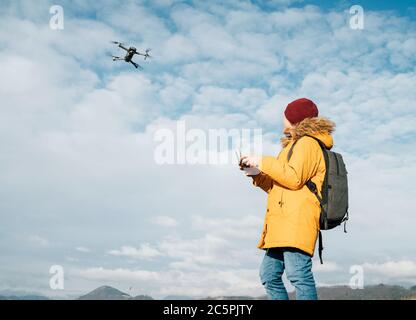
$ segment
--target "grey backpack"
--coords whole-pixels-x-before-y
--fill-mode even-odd
[[[318,194],[315,183],[310,180],[306,182],[306,184],[310,191],[314,193],[319,201],[321,207],[320,222],[320,230],[328,230],[340,225],[344,221],[344,232],[346,232],[346,222],[349,218],[348,213],[348,193],[347,170],[341,154],[328,150],[322,141],[312,136],[307,135],[318,142],[322,150],[325,159],[326,171],[321,191],[322,199]],[[321,231],[319,231],[319,255],[321,264],[323,263],[322,258],[322,252],[323,248]],[[296,140],[292,145],[287,156],[287,160],[289,161],[295,145],[298,140]]]

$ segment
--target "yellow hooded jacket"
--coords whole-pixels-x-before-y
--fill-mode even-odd
[[[282,149],[277,158],[268,156],[262,157],[259,167],[262,173],[253,177],[253,184],[261,188],[268,193],[267,207],[262,234],[257,247],[263,249],[274,247],[288,247],[297,248],[313,256],[319,230],[320,204],[316,197],[305,184],[310,178],[316,184],[320,197],[322,184],[325,176],[325,163],[322,151],[317,141],[310,137],[305,137],[298,141],[293,149],[292,155],[288,163],[287,156],[290,148],[295,141],[306,135],[314,136],[323,142],[328,149],[333,148],[333,139],[331,134],[335,128],[335,124],[327,118],[321,117],[305,118],[290,130],[291,137],[285,137],[281,139]]]

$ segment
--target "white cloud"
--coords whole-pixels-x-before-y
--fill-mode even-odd
[[[135,248],[130,246],[122,246],[120,250],[112,250],[108,252],[110,255],[117,256],[126,257],[136,259],[151,259],[161,255],[161,254],[157,249],[150,246],[149,244],[145,243],[146,244],[141,244],[139,248]]]
[[[173,218],[168,216],[155,216],[157,217],[153,217],[149,220],[154,224],[159,225],[167,227],[174,227],[178,226],[178,222]]]
[[[150,259],[154,258],[169,259],[169,267],[175,270],[204,270],[208,267],[223,267],[232,266],[241,268],[245,263],[257,264],[259,251],[254,244],[257,242],[262,224],[262,218],[250,215],[246,215],[239,218],[210,218],[202,216],[192,216],[190,223],[186,224],[187,231],[203,235],[191,238],[175,235],[168,235],[157,241],[153,245],[143,244],[138,248],[130,246],[124,246],[119,250],[111,250],[109,254],[128,258],[139,259]],[[252,245],[248,247],[242,246],[242,241]]]
[[[79,260],[79,259],[72,257],[68,256],[70,257],[66,257],[65,260],[69,262],[78,262]]]
[[[41,236],[37,235],[31,235],[28,237],[28,241],[33,244],[37,246],[44,247],[49,247],[51,244],[49,240]]]
[[[125,73],[110,79],[107,87],[94,90],[86,95],[84,99],[74,106],[71,115],[72,130],[79,130],[91,132],[98,132],[102,131],[109,132],[124,131],[126,133],[136,127],[140,128],[148,122],[152,120],[158,112],[156,105],[156,93],[157,87],[146,77],[142,75],[133,75]]]
[[[190,128],[264,128],[266,150],[277,153],[283,107],[291,100],[306,95],[317,102],[321,113],[336,120],[335,148],[344,154],[350,175],[350,234],[340,236],[335,231],[325,234],[330,262],[314,267],[323,283],[329,282],[350,260],[367,261],[375,271],[388,267],[370,263],[381,255],[390,254],[398,261],[413,254],[414,218],[411,208],[415,206],[413,182],[416,178],[414,129],[415,73],[415,23],[390,14],[366,12],[366,30],[355,32],[348,27],[346,12],[324,11],[315,6],[284,8],[267,12],[248,2],[221,4],[201,1],[193,7],[176,3],[161,16],[143,5],[131,3],[125,7],[81,1],[75,5],[64,2],[68,15],[64,32],[52,32],[44,20],[49,4],[45,1],[35,4],[12,2],[0,20],[0,97],[0,142],[3,152],[2,164],[1,205],[4,260],[8,260],[8,270],[14,270],[12,251],[21,250],[21,259],[38,260],[25,249],[28,234],[34,234],[28,241],[51,250],[51,261],[61,257],[47,239],[59,239],[59,246],[72,250],[80,243],[93,243],[96,252],[112,249],[109,256],[95,257],[93,265],[106,265],[106,268],[89,269],[83,274],[98,281],[153,278],[154,274],[126,268],[131,259],[140,259],[172,277],[171,283],[157,282],[158,288],[147,285],[157,294],[174,292],[176,283],[180,284],[178,291],[187,293],[234,294],[258,287],[257,269],[261,252],[255,246],[260,235],[265,209],[265,194],[253,188],[236,168],[227,166],[156,166],[153,157],[153,131],[163,127],[174,128],[177,120],[186,120]],[[108,40],[122,40],[141,48],[152,47],[155,58],[147,63],[143,72],[137,72],[129,65],[112,63],[106,53],[114,49]],[[48,231],[40,237],[33,231],[46,226]],[[125,266],[119,269],[109,267],[114,261]],[[98,20],[90,19],[86,12],[95,12]],[[217,266],[226,280],[218,279]],[[288,5],[290,1],[282,0],[279,4]],[[82,10],[84,19],[77,18]],[[129,21],[136,21],[134,29]]]
[[[259,105],[260,105],[268,99],[267,95],[263,90],[256,88],[245,88],[241,90],[229,89],[211,86],[202,86],[200,89],[194,100],[194,106],[193,111],[208,113],[217,112],[220,110],[223,112],[237,112],[235,113],[255,112]]]
[[[212,218],[201,216],[192,216],[192,225],[196,230],[200,230],[205,233],[219,236],[230,241],[241,239],[256,241],[259,234],[259,226],[262,226],[263,221],[262,216],[246,215],[240,217],[226,218]]]
[[[89,269],[75,271],[74,274],[78,275],[87,279],[103,281],[153,281],[158,280],[159,277],[157,272],[142,270],[128,270],[122,268],[114,269],[107,269],[100,267],[96,268],[87,268]]]
[[[151,271],[120,268],[114,269],[108,269],[100,267],[98,268],[81,269],[69,270],[71,276],[79,277],[99,283],[116,283],[118,287],[139,287],[142,294],[144,292],[142,288],[147,288],[146,293],[157,299],[160,299],[168,295],[185,295],[192,296],[196,298],[201,297],[231,295],[244,295],[259,296],[264,294],[264,290],[259,282],[256,270],[246,269],[224,271],[212,269],[207,269],[202,272],[183,272],[175,270],[163,271]]]
[[[166,255],[174,259],[179,259],[179,263],[174,261],[170,265],[174,267],[177,266],[193,268],[200,266],[205,266],[209,265],[213,266],[230,265],[237,265],[241,262],[231,259],[227,260],[226,258],[229,253],[230,245],[230,241],[210,234],[206,234],[200,238],[188,239],[181,237],[167,237],[158,244],[158,248]]]
[[[392,279],[390,278],[401,279],[416,280],[416,262],[412,260],[401,260],[399,261],[389,261],[382,263],[371,263],[367,262],[362,265],[365,272],[381,275],[387,278]]]
[[[313,272],[324,273],[331,272],[335,272],[340,271],[341,268],[340,267],[336,262],[331,261],[327,261],[325,260],[323,264],[322,263],[321,265],[319,260],[313,260]]]
[[[76,246],[76,250],[83,253],[90,253],[91,251],[90,249],[82,246],[78,246],[77,248]]]
[[[269,0],[271,1],[267,1],[273,4],[280,5],[289,5],[295,3],[303,2],[303,0]]]

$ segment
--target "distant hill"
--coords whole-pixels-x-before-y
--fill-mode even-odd
[[[416,285],[409,289],[400,286],[379,284],[379,285],[366,286],[362,289],[352,289],[348,286],[318,287],[318,296],[320,300],[401,300],[416,299]],[[267,300],[266,294],[258,297],[242,296],[230,296],[208,297],[203,299],[218,300]],[[295,292],[289,292],[289,299],[295,299]]]
[[[132,298],[134,300],[154,300],[151,296],[145,295],[138,295]]]
[[[367,286],[363,289],[352,289],[347,286],[318,287],[318,295],[320,300],[416,300],[416,285],[408,289],[398,285],[390,285],[380,284],[376,285]],[[142,295],[132,296],[128,294],[110,286],[102,286],[84,295],[80,296],[77,300],[153,300],[152,296]],[[49,300],[52,299],[35,292],[16,291],[4,290],[0,292],[0,300]],[[203,300],[268,300],[265,294],[257,297],[249,296],[210,296],[197,298]],[[195,297],[180,295],[169,295],[162,300],[191,300],[196,299]],[[295,293],[290,291],[289,295],[290,299],[295,299]]]
[[[11,290],[2,290],[4,291],[0,291],[0,300],[50,300],[49,298],[41,294],[34,292],[19,291]]]
[[[190,296],[182,295],[169,295],[165,297],[164,296],[163,300],[193,300],[194,298]]]
[[[367,286],[363,289],[352,289],[346,286],[318,287],[318,295],[320,300],[416,300],[416,285],[408,289],[397,285],[390,285],[380,284],[376,285]],[[144,295],[139,295],[134,297],[117,289],[110,286],[102,286],[87,294],[79,297],[78,300],[153,300],[152,296]],[[4,290],[0,292],[0,300],[49,300],[51,299],[36,292],[13,291]],[[257,297],[247,296],[217,296],[213,297],[209,296],[200,298],[202,300],[267,300],[267,295],[262,295]],[[194,297],[182,295],[169,295],[162,299],[167,300],[191,300],[195,299]],[[289,293],[290,299],[295,299],[295,292]]]
[[[268,298],[265,296],[256,297],[248,296],[219,296],[213,297],[209,296],[205,298],[201,298],[201,300],[265,300]]]
[[[149,296],[145,295],[140,295],[133,297],[128,294],[121,291],[110,286],[102,286],[98,288],[85,295],[79,297],[78,300],[153,300],[153,298]]]
[[[79,297],[78,299],[81,300],[126,300],[131,299],[131,296],[119,290],[109,286],[102,286],[98,288],[85,295]]]
[[[318,293],[320,299],[323,300],[396,300],[405,299],[412,295],[412,294],[416,294],[412,289],[407,289],[403,287],[395,285],[390,285],[378,284],[380,285],[368,286],[364,287],[364,289],[352,289],[348,286],[326,287],[319,288]]]
[[[47,297],[42,295],[20,295],[22,296],[16,295],[0,295],[0,300],[51,300]]]

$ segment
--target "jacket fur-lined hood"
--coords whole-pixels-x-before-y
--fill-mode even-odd
[[[322,141],[328,149],[331,149],[333,145],[332,133],[335,129],[335,123],[327,118],[325,117],[313,117],[311,118],[307,118],[298,123],[294,125],[292,129],[289,129],[285,136],[281,138],[281,144],[283,148],[287,146],[291,141],[295,141],[305,135],[310,135],[315,137]]]

